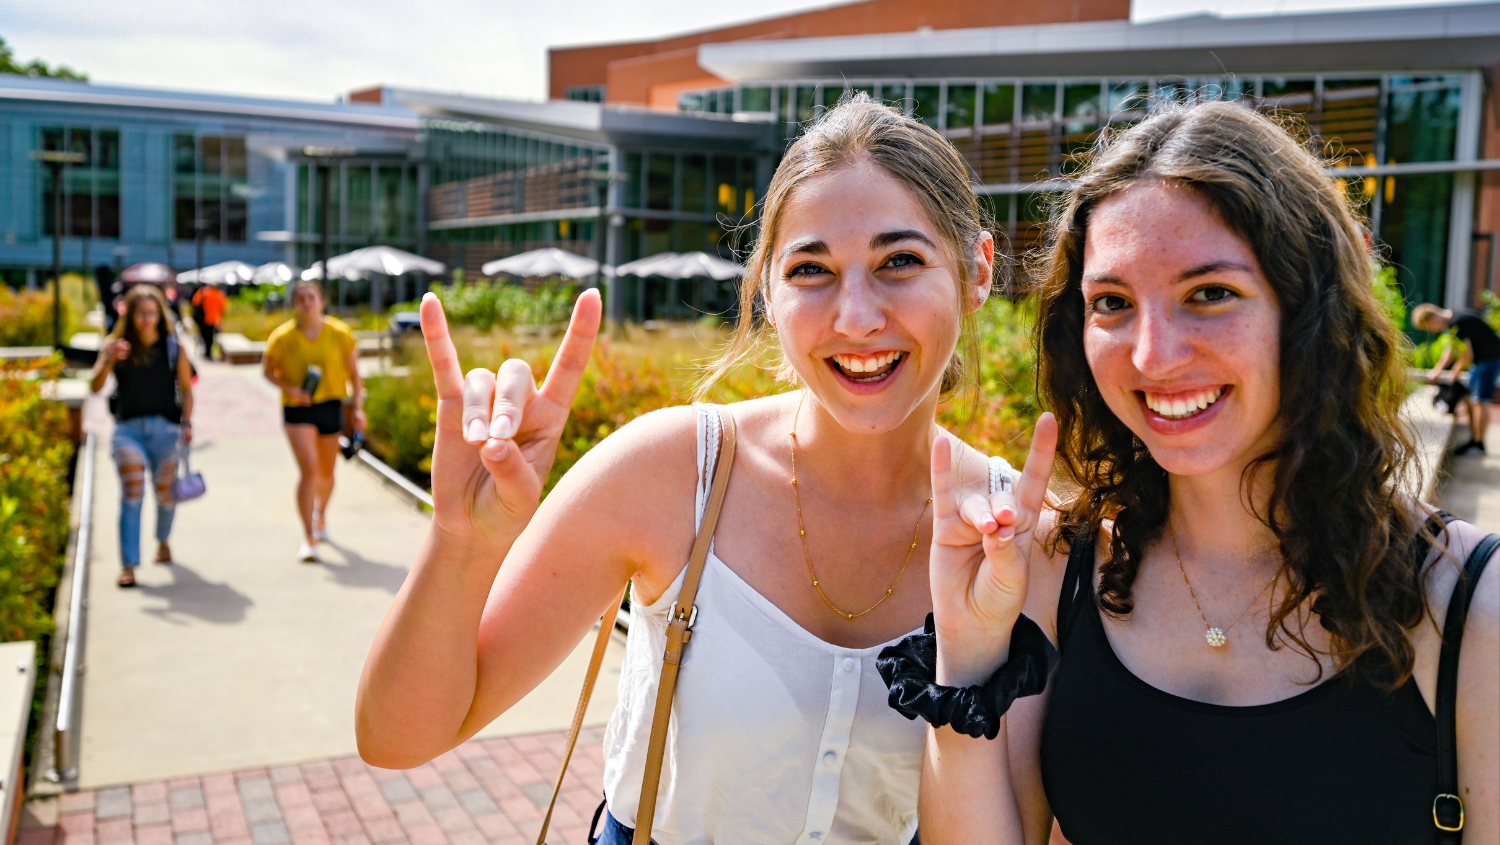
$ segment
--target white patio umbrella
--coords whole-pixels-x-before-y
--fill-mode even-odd
[[[491,276],[503,273],[525,277],[539,277],[562,276],[573,278],[587,278],[599,272],[599,263],[592,259],[554,247],[532,250],[486,263],[481,268],[484,275]]]
[[[178,274],[177,282],[187,284],[195,283],[233,285],[246,284],[251,280],[256,269],[242,261],[232,260]]]
[[[691,252],[682,254],[663,253],[620,265],[616,269],[616,275],[659,276],[675,279],[683,279],[707,277],[717,280],[725,280],[742,276],[745,270],[741,265],[703,252]]]
[[[258,284],[284,285],[300,277],[302,270],[285,262],[274,261],[256,267],[252,276],[252,281]]]

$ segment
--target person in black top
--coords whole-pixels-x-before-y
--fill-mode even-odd
[[[1485,533],[1459,521],[1446,527],[1406,491],[1417,450],[1399,414],[1408,386],[1401,337],[1374,296],[1372,260],[1347,199],[1316,157],[1277,124],[1246,106],[1221,101],[1164,107],[1101,146],[1056,210],[1037,277],[1039,397],[1057,416],[1040,419],[1024,471],[1013,491],[955,501],[942,454],[934,453],[934,538],[930,563],[936,639],[936,683],[952,688],[986,684],[1007,662],[1023,608],[1062,653],[1044,691],[1011,704],[995,741],[930,728],[920,804],[922,843],[1046,843],[1054,821],[1071,845],[1205,843],[1434,843],[1457,793],[1466,807],[1465,843],[1500,843],[1500,564],[1477,578],[1456,670],[1457,785],[1442,791],[1436,697],[1442,620],[1463,564]],[[1071,499],[1048,508],[1045,497],[1055,450]]]
[[[135,569],[140,564],[141,516],[148,465],[155,483],[157,563],[168,564],[173,560],[168,542],[174,515],[172,492],[179,452],[192,441],[191,415],[193,410],[192,365],[177,341],[165,298],[157,287],[138,283],[126,294],[124,313],[115,329],[106,339],[93,372],[91,390],[102,391],[111,372],[116,378],[116,392],[110,403],[116,420],[112,449],[122,485],[121,510],[119,523],[122,569],[117,583],[122,587],[136,586]]]
[[[1437,365],[1429,372],[1428,381],[1437,385],[1445,371],[1451,371],[1448,381],[1455,381],[1466,368],[1469,373],[1469,394],[1466,402],[1471,428],[1471,440],[1453,450],[1455,456],[1474,451],[1485,454],[1484,438],[1489,422],[1489,406],[1493,404],[1497,381],[1500,377],[1500,337],[1479,313],[1471,312],[1457,315],[1451,310],[1424,303],[1413,308],[1411,322],[1417,329],[1432,333],[1451,331],[1465,344],[1463,353],[1455,356],[1452,348],[1445,349]]]

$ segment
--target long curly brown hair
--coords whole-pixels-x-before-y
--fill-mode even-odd
[[[1132,587],[1147,545],[1161,535],[1169,510],[1169,479],[1139,439],[1107,407],[1086,360],[1083,341],[1085,303],[1081,291],[1084,247],[1091,213],[1106,199],[1147,181],[1177,184],[1198,193],[1251,246],[1280,306],[1280,441],[1247,467],[1245,483],[1254,478],[1270,492],[1254,509],[1278,542],[1286,588],[1265,632],[1268,648],[1288,643],[1313,658],[1296,611],[1308,604],[1331,636],[1333,657],[1341,668],[1375,656],[1384,682],[1401,683],[1411,674],[1413,651],[1407,632],[1421,622],[1426,608],[1421,569],[1411,541],[1420,528],[1403,493],[1414,465],[1414,440],[1397,415],[1407,390],[1402,337],[1377,302],[1373,286],[1374,264],[1349,203],[1312,153],[1272,120],[1238,104],[1220,101],[1161,111],[1102,145],[1051,220],[1044,263],[1038,274],[1040,310],[1036,333],[1040,394],[1059,419],[1061,469],[1080,491],[1066,508],[1057,537],[1094,537],[1107,519],[1111,524],[1110,554],[1100,567],[1097,601],[1106,612],[1123,616],[1133,611]]]

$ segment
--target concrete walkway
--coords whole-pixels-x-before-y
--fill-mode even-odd
[[[356,681],[376,627],[402,583],[429,519],[356,462],[339,462],[322,565],[301,564],[296,557],[301,528],[294,507],[295,466],[281,428],[276,392],[259,376],[259,368],[200,363],[192,463],[208,482],[207,496],[179,506],[171,538],[175,564],[153,565],[154,506],[147,496],[138,589],[117,588],[119,481],[108,450],[110,421],[100,399],[90,400],[84,423],[99,435],[98,476],[90,573],[78,786],[87,789],[323,760],[354,755],[353,706]],[[498,736],[561,730],[568,725],[587,658],[586,643],[544,684],[480,734]],[[589,714],[589,724],[602,725],[614,705],[622,646],[615,644]]]
[[[1492,421],[1485,438],[1489,454],[1482,456],[1475,453],[1450,458],[1447,464],[1447,477],[1439,496],[1440,504],[1460,518],[1484,529],[1489,532],[1500,532],[1500,421],[1493,419],[1497,414],[1491,413]],[[1466,423],[1456,427],[1454,446],[1469,439],[1470,430]]]

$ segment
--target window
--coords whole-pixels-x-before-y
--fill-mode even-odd
[[[179,240],[194,240],[199,237],[211,241],[244,242],[248,239],[248,155],[243,136],[175,135],[172,142],[174,237]]]
[[[85,237],[118,238],[120,234],[120,138],[118,130],[106,129],[49,127],[40,130],[42,150],[74,152],[83,156],[83,163],[65,166],[61,171],[63,223],[62,237]],[[44,235],[51,236],[55,233],[56,221],[51,168],[38,162]]]
[[[934,129],[939,127],[939,116],[941,112],[941,89],[939,85],[916,85],[913,90],[913,100],[912,115]]]
[[[947,91],[946,116],[946,129],[966,128],[974,126],[976,91],[974,84],[964,84],[950,84]]]
[[[771,89],[767,87],[747,87],[740,90],[740,101],[739,110],[745,112],[772,112],[771,95]]]
[[[1053,83],[1044,84],[1027,84],[1023,86],[1022,105],[1022,120],[1029,121],[1050,120],[1055,117],[1057,108],[1056,97],[1057,84]]]
[[[986,83],[983,87],[983,125],[1008,124],[1014,122],[1015,102],[1015,88],[1014,84]]]
[[[606,95],[606,85],[599,84],[597,85],[578,85],[565,87],[564,100],[588,102],[604,102]]]

